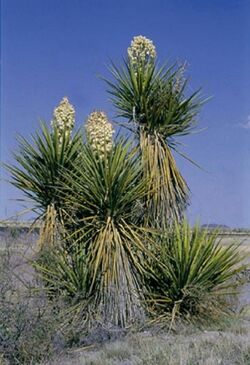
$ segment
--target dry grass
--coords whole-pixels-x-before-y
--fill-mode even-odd
[[[209,331],[193,329],[183,329],[181,333],[174,335],[160,334],[162,335],[153,335],[147,332],[127,336],[124,340],[107,344],[98,350],[94,351],[88,350],[85,351],[81,350],[68,358],[61,358],[47,364],[54,365],[157,365],[250,365],[250,318],[248,319],[238,319],[232,322],[230,326],[225,330],[214,330],[210,329]]]

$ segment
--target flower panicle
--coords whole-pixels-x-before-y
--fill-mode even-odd
[[[87,139],[93,150],[98,153],[99,157],[104,158],[105,153],[109,152],[112,148],[113,142],[113,136],[114,130],[111,123],[110,123],[106,114],[102,111],[94,111],[88,116],[86,124]]]
[[[52,127],[57,129],[59,136],[59,140],[61,144],[63,136],[64,133],[69,136],[70,136],[74,127],[75,121],[75,110],[73,106],[69,102],[68,98],[64,97],[59,104],[54,110],[53,114],[53,118],[51,122]]]
[[[153,61],[156,57],[156,49],[153,43],[153,41],[145,37],[146,36],[138,35],[140,36],[135,36],[131,42],[131,44],[127,51],[130,60],[133,65],[141,66]]]

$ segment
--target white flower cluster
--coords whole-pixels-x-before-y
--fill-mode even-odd
[[[112,136],[114,132],[113,128],[111,124],[108,120],[107,116],[104,112],[100,111],[96,111],[91,113],[88,117],[86,125],[87,136],[88,140],[92,147],[94,151],[99,153],[100,157],[104,157],[105,152],[109,152],[112,147]]]
[[[152,41],[149,39],[145,37],[140,35],[141,36],[135,36],[131,42],[131,46],[128,49],[128,55],[132,63],[136,65],[141,65],[146,63],[150,61],[150,60],[154,60],[156,56],[156,50],[154,45]]]
[[[75,122],[75,112],[74,108],[69,102],[67,97],[64,97],[57,107],[54,109],[53,118],[52,123],[51,121],[52,126],[58,130],[59,136],[60,141],[62,141],[62,136],[64,132],[64,130],[66,134],[70,135],[74,126]]]

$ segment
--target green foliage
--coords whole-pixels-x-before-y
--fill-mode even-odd
[[[209,298],[219,297],[231,291],[235,287],[234,276],[244,268],[242,261],[242,257],[239,253],[238,246],[234,244],[223,247],[218,239],[218,232],[207,232],[196,225],[192,230],[185,221],[181,226],[176,223],[171,232],[161,236],[156,255],[158,258],[158,263],[154,266],[155,274],[155,280],[151,281],[150,285],[156,305],[160,310],[167,311],[173,309],[178,311],[182,314],[188,314],[196,313],[203,308],[208,311]]]
[[[20,136],[18,140],[19,142],[19,151],[13,155],[18,165],[5,165],[12,177],[11,183],[23,192],[33,203],[36,210],[44,213],[49,205],[54,204],[57,210],[61,206],[60,197],[55,192],[56,187],[63,176],[62,171],[66,168],[70,168],[75,159],[78,157],[79,151],[82,141],[81,133],[77,132],[71,140],[68,134],[64,133],[62,137],[62,143],[59,142],[59,134],[56,128],[51,132],[45,124],[41,124],[41,130],[32,136],[32,143]]]
[[[144,176],[148,181],[147,188],[148,192],[145,201],[148,214],[145,215],[145,224],[159,228],[164,229],[175,220],[180,221],[183,217],[183,213],[188,204],[189,189],[177,167],[171,149],[177,150],[177,144],[176,137],[191,133],[196,123],[196,117],[204,100],[201,99],[199,90],[188,96],[186,95],[187,81],[182,78],[183,66],[177,67],[175,65],[159,67],[153,62],[146,62],[142,67],[138,67],[128,60],[124,60],[124,67],[118,67],[112,64],[111,69],[113,80],[105,80],[108,85],[108,91],[111,95],[111,100],[116,108],[118,117],[125,118],[131,124],[140,142],[140,153],[144,169]]]
[[[186,97],[187,80],[183,81],[180,86],[176,85],[180,83],[178,76],[183,66],[177,67],[174,64],[169,67],[165,66],[158,68],[155,63],[146,63],[145,67],[136,68],[130,61],[124,61],[124,66],[119,68],[113,64],[110,69],[113,77],[113,81],[105,80],[108,85],[108,92],[112,95],[111,100],[116,108],[118,117],[123,117],[129,122],[134,122],[139,130],[142,129],[150,134],[159,133],[164,140],[182,135],[189,134],[193,128],[195,123],[195,118],[203,102],[200,97],[200,90],[197,91]]]
[[[60,186],[62,190],[66,192],[64,200],[64,205],[73,216],[77,216],[81,220],[81,224],[87,225],[92,231],[94,236],[98,229],[108,218],[112,218],[117,224],[124,221],[132,223],[133,210],[135,205],[145,194],[145,182],[141,180],[142,170],[141,164],[134,152],[129,150],[131,146],[129,143],[119,142],[112,148],[111,152],[106,154],[105,158],[99,158],[99,154],[94,151],[90,145],[83,146],[81,155],[74,167],[73,171],[65,172],[65,183],[61,182]]]
[[[59,296],[63,297],[73,303],[75,303],[87,299],[89,289],[85,254],[80,244],[71,245],[70,249],[61,243],[54,247],[44,247],[40,253],[38,259],[31,264],[33,265],[46,287],[49,297]]]
[[[41,124],[41,130],[32,136],[32,143],[22,137],[19,137],[19,151],[14,154],[16,165],[5,165],[11,174],[11,183],[23,192],[29,199],[32,203],[32,209],[37,213],[42,223],[39,242],[41,247],[45,245],[53,245],[58,237],[58,232],[63,229],[65,216],[67,213],[61,203],[61,197],[57,189],[59,183],[63,178],[63,173],[65,169],[72,169],[74,161],[78,158],[82,144],[82,136],[80,132],[75,133],[72,139],[66,128],[63,132],[54,127],[51,132],[45,124]]]

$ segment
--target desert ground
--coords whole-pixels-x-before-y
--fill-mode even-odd
[[[44,365],[149,365],[229,365],[239,365],[250,364],[250,274],[248,270],[246,279],[241,287],[237,300],[232,299],[233,313],[230,317],[225,316],[216,322],[206,323],[189,323],[176,322],[171,331],[157,326],[146,327],[137,332],[129,329],[125,334],[118,331],[108,335],[104,329],[102,333],[96,333],[96,342],[89,345],[79,346],[68,349],[59,348],[50,361],[38,363]],[[29,234],[11,228],[10,230],[2,230],[0,234],[0,252],[2,257],[8,250],[9,260],[9,268],[14,277],[14,284],[18,289],[25,283],[33,281],[34,272],[27,260],[35,255],[38,235],[36,232]],[[243,252],[246,262],[250,263],[250,234],[246,232],[232,232],[226,234],[222,234],[220,238],[223,245],[240,244],[239,249]],[[6,360],[3,364],[10,364]],[[38,364],[37,361],[31,364]]]

